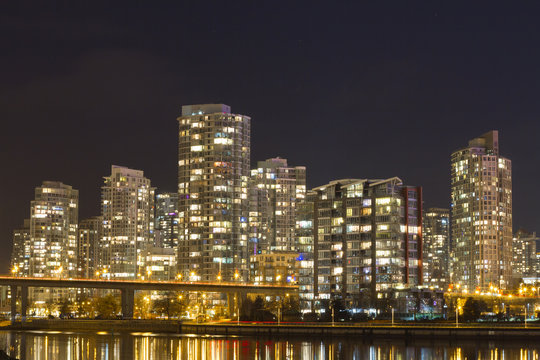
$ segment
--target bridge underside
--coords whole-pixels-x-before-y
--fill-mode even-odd
[[[259,288],[252,286],[206,286],[202,284],[162,284],[166,286],[159,284],[137,283],[132,282],[118,283],[111,281],[97,284],[93,283],[84,285],[97,285],[96,288],[115,290],[119,290],[121,294],[121,310],[123,319],[132,319],[134,314],[134,307],[135,291],[142,290],[172,291],[170,290],[193,292],[209,292],[226,294],[229,314],[235,313],[240,309],[244,299],[250,294],[259,294],[275,296],[283,296],[287,293],[297,294],[297,287],[291,287]],[[0,281],[0,285],[6,285],[10,286],[11,294],[11,322],[15,324],[17,311],[17,304],[20,303],[21,322],[25,322],[27,316],[29,287],[48,288],[78,288],[83,289],[94,288],[93,286],[81,287],[73,285],[82,285],[75,281],[46,281],[9,278],[9,281]]]

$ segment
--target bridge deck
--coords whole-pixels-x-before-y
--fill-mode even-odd
[[[146,290],[169,291],[195,291],[218,292],[234,292],[255,293],[278,294],[289,293],[296,294],[298,290],[298,286],[282,285],[266,285],[243,283],[215,282],[191,282],[169,281],[147,281],[125,280],[72,279],[44,278],[39,278],[0,276],[0,286],[9,286],[46,287],[79,288],[112,289]]]

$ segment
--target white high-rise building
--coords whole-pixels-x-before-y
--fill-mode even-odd
[[[511,264],[512,258],[512,184],[511,161],[499,155],[498,131],[493,130],[469,141],[468,146],[454,152],[451,157],[451,185],[452,237],[455,260],[453,269],[454,281],[464,289],[471,291],[486,290],[491,288],[508,289],[512,274]]]
[[[248,186],[250,170],[250,117],[232,113],[229,106],[223,104],[183,105],[182,114],[178,119],[179,128],[178,161],[179,229],[179,243],[177,251],[179,276],[193,280],[214,281],[219,279],[237,281],[248,279]]]
[[[102,210],[103,224],[101,240],[101,256],[98,271],[104,277],[127,279],[135,279],[144,276],[147,249],[153,244],[154,214],[154,195],[155,189],[151,187],[150,179],[144,177],[143,171],[113,165],[110,176],[104,178],[104,184],[102,188]]]
[[[70,186],[60,182],[50,181],[44,181],[42,186],[35,188],[35,200],[31,201],[29,232],[31,245],[29,263],[29,276],[38,277],[77,278],[78,202],[79,193]]]
[[[287,159],[273,158],[263,161],[259,161],[256,169],[251,170],[250,203],[249,221],[250,229],[250,254],[253,255],[275,251],[294,251],[298,250],[296,238],[296,213],[297,203],[306,197],[306,168],[302,166],[290,167],[287,163]]]

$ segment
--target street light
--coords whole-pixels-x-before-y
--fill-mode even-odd
[[[461,310],[461,307],[456,305],[456,327],[460,326],[459,325],[459,320],[458,322],[459,316],[459,310]]]

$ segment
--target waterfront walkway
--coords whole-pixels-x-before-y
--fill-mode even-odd
[[[393,325],[388,323],[365,323],[349,324],[337,323],[333,325],[326,323],[283,323],[279,325],[275,323],[238,322],[210,322],[206,323],[186,322],[170,320],[43,320],[39,319],[24,323],[19,323],[3,328],[13,330],[87,331],[134,332],[172,333],[181,334],[243,336],[317,336],[321,337],[336,336],[346,336],[383,338],[466,338],[501,339],[508,340],[524,338],[531,338],[540,339],[540,325],[530,324],[525,327],[523,323],[519,324],[502,323],[496,324],[461,324],[457,327],[453,324],[448,323],[440,324],[429,324],[421,323],[417,324],[399,323]]]

